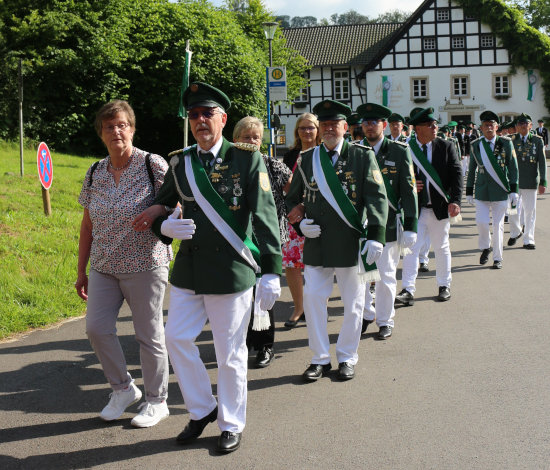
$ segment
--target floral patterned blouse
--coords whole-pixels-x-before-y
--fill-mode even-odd
[[[91,185],[89,185],[91,166],[86,175],[78,201],[84,208],[88,209],[92,223],[92,243],[90,255],[90,265],[94,270],[107,274],[144,272],[169,263],[173,256],[171,247],[164,244],[149,230],[138,232],[133,229],[131,223],[134,218],[153,203],[154,197],[164,181],[164,176],[168,168],[167,162],[160,156],[151,154],[150,161],[155,183],[154,193],[146,166],[145,160],[147,153],[134,147],[130,164],[121,175],[118,186],[115,183],[114,176],[107,171],[108,157],[101,160],[94,171]]]
[[[283,188],[289,180],[292,173],[287,166],[275,158],[271,158],[264,154],[263,157],[265,163],[272,188],[272,191],[279,221],[281,244],[286,243],[289,239],[289,235],[287,225],[287,210],[285,202],[285,197],[283,193]]]

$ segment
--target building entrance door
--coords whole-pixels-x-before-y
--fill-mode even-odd
[[[472,121],[472,116],[469,114],[454,114],[450,116],[450,121],[456,121],[457,123],[461,121],[465,123],[471,121]]]

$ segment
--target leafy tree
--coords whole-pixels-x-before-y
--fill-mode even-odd
[[[412,14],[412,12],[403,11],[398,9],[394,9],[396,10],[391,10],[379,15],[374,21],[374,23],[402,23],[408,20],[408,19]]]
[[[332,24],[337,25],[363,24],[367,23],[371,23],[374,21],[368,17],[361,14],[354,10],[350,10],[342,14],[334,14],[330,17]]]
[[[282,29],[283,28],[287,28],[291,27],[291,21],[290,23],[291,17],[288,15],[280,15],[275,17],[275,21],[279,23]]]
[[[301,17],[295,16],[297,17],[292,17],[291,22],[291,27],[296,28],[309,27],[316,26],[317,24],[317,20],[316,18],[312,16],[307,16]]]
[[[249,113],[263,118],[265,114],[265,65],[267,61],[267,43],[260,25],[264,20],[272,21],[272,17],[261,5],[260,0],[247,1],[245,11],[235,12],[217,8],[204,0],[171,3],[167,0],[4,0],[0,5],[0,107],[1,116],[17,116],[17,61],[22,57],[25,73],[25,134],[35,140],[44,139],[54,148],[84,153],[105,152],[93,129],[94,113],[104,102],[117,98],[128,99],[136,111],[137,121],[136,145],[163,154],[181,146],[182,136],[176,129],[181,123],[176,117],[184,59],[185,41],[189,38],[193,55],[190,79],[205,81],[224,90],[233,101],[229,116],[234,121]],[[274,59],[278,65],[288,65],[293,72],[289,80],[290,90],[303,86],[301,75],[305,69],[304,59],[284,47],[284,38],[279,34],[274,42]],[[13,138],[17,137],[17,126],[1,118],[0,137]]]
[[[521,11],[524,15],[529,25],[542,31],[548,33],[550,30],[550,0],[514,0],[506,2]]]

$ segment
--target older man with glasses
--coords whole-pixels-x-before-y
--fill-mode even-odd
[[[437,137],[438,126],[433,107],[420,110],[409,120],[415,127],[415,137],[410,139],[409,144],[415,169],[419,208],[418,233],[417,240],[412,249],[412,253],[404,256],[402,274],[402,290],[396,297],[396,302],[405,305],[413,305],[416,280],[418,273],[418,256],[427,234],[430,238],[436,261],[436,279],[439,290],[435,300],[444,301],[450,300],[451,270],[451,254],[449,241],[450,219],[459,217],[462,192],[462,169],[453,143]]]
[[[482,136],[471,144],[470,159],[466,189],[466,197],[469,204],[476,204],[476,220],[479,236],[478,246],[481,251],[480,264],[483,265],[487,263],[491,252],[493,252],[493,269],[502,269],[503,249],[504,219],[509,204],[515,209],[519,198],[517,191],[518,172],[515,152],[510,138],[498,136],[497,131],[499,123],[499,118],[493,111],[485,111],[480,115]],[[492,238],[490,227],[492,221]]]
[[[267,171],[261,155],[257,150],[247,150],[232,144],[223,138],[222,132],[227,120],[226,110],[230,107],[230,100],[223,92],[205,83],[195,82],[190,85],[183,97],[197,144],[171,154],[170,167],[155,203],[175,207],[178,202],[183,206],[170,216],[156,218],[152,228],[162,241],[169,244],[174,238],[182,240],[170,280],[172,285],[166,330],[166,341],[169,355],[191,418],[176,440],[181,444],[188,444],[199,437],[208,423],[217,420],[221,433],[216,447],[219,452],[232,452],[240,446],[242,432],[245,425],[247,396],[247,358],[246,336],[251,312],[253,287],[256,283],[256,276],[261,275],[256,294],[261,310],[269,310],[280,295],[281,254],[278,219]],[[208,319],[211,327],[218,367],[217,401],[212,392],[209,376],[195,342]],[[252,228],[257,239],[252,241]]]

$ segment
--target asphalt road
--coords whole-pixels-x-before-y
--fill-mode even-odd
[[[397,309],[395,335],[387,341],[375,341],[373,325],[361,341],[355,379],[344,383],[330,376],[308,385],[299,377],[311,360],[305,324],[291,331],[282,326],[293,308],[287,287],[276,307],[276,360],[269,368],[249,371],[248,420],[240,450],[232,454],[219,456],[214,450],[219,431],[214,422],[193,446],[179,447],[174,440],[189,418],[173,373],[170,377],[169,398],[170,417],[152,429],[135,429],[129,425],[138,405],[134,405],[116,423],[103,423],[97,415],[108,400],[109,389],[85,335],[83,318],[0,345],[0,469],[144,468],[152,469],[550,469],[550,337],[548,270],[550,263],[550,204],[546,195],[539,198],[535,252],[517,247],[504,250],[504,269],[498,271],[480,266],[473,207],[463,207],[463,222],[451,228],[453,261],[452,299],[444,304],[433,301],[437,291],[433,270],[419,277],[416,305]],[[125,307],[120,315],[119,332],[132,375],[142,385],[137,344],[133,338],[130,314]],[[216,370],[211,333],[207,328],[199,338],[200,350],[209,370],[215,390]],[[335,343],[342,318],[342,306],[336,285],[329,306],[331,343]]]

